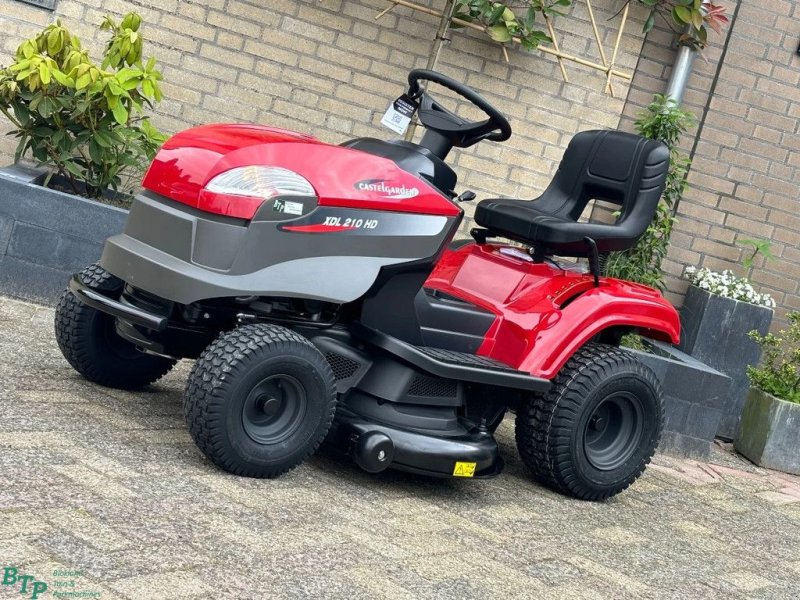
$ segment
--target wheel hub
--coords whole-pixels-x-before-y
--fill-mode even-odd
[[[595,414],[590,421],[589,425],[592,430],[598,432],[602,432],[608,424],[607,416],[602,416]]]
[[[618,468],[628,460],[640,444],[643,430],[643,411],[640,398],[628,392],[619,392],[606,397],[595,409],[587,421],[584,433],[584,448],[586,457],[589,463],[598,470],[608,471]]]
[[[275,397],[265,397],[259,401],[261,405],[261,410],[265,415],[270,416],[274,416],[278,411],[280,407],[280,401]]]
[[[300,427],[308,405],[308,401],[305,389],[297,379],[288,375],[274,375],[266,378],[256,384],[249,393],[242,407],[242,424],[245,431],[252,440],[261,444],[275,444],[284,440]]]

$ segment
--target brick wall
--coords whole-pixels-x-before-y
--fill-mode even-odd
[[[373,17],[389,4],[383,0],[273,0],[266,4],[255,0],[58,0],[57,13],[98,54],[102,44],[94,29],[106,13],[119,15],[133,8],[143,14],[150,51],[162,61],[166,97],[155,120],[167,133],[204,122],[246,120],[305,130],[333,143],[354,136],[388,136],[378,123],[387,103],[400,92],[408,69],[425,65],[438,21],[399,7],[378,22]],[[779,321],[788,309],[800,309],[800,219],[796,211],[800,156],[795,142],[800,105],[797,22],[800,4],[789,0],[767,0],[757,6],[742,5],[730,32],[725,59],[715,80],[726,37],[713,37],[705,59],[697,59],[684,103],[701,118],[702,125],[682,142],[687,152],[694,151],[689,190],[678,208],[678,222],[667,262],[669,298],[679,304],[686,285],[679,277],[686,263],[721,268],[737,266],[742,254],[741,238],[773,238],[778,261],[758,267],[752,278],[779,301]],[[485,143],[453,156],[463,187],[476,190],[481,198],[491,194],[534,197],[546,186],[566,145],[574,132],[591,127],[632,127],[633,117],[658,92],[664,91],[674,53],[671,32],[658,28],[649,35],[640,57],[642,7],[634,6],[618,60],[625,70],[638,66],[632,85],[616,80],[616,99],[601,93],[603,74],[566,63],[571,82],[565,85],[553,58],[511,49],[511,64],[504,63],[499,48],[468,32],[453,31],[451,44],[442,51],[439,69],[474,86],[511,117],[516,135],[505,144]],[[4,33],[0,61],[6,61],[18,43],[54,18],[52,13],[10,0],[0,0],[0,25]],[[560,43],[566,51],[598,60],[584,3],[577,2],[570,17],[556,22]],[[609,55],[618,20],[607,20],[618,7],[613,0],[599,0],[595,11]],[[14,140],[0,138],[0,160],[9,162]],[[420,0],[440,9],[442,0]]]
[[[735,20],[725,38],[716,37],[714,46],[706,51],[707,61],[697,59],[684,104],[700,118],[698,128],[682,142],[685,149],[694,155],[688,182],[690,187],[679,206],[677,226],[664,267],[669,274],[670,299],[679,304],[688,284],[679,278],[685,265],[696,264],[719,270],[729,267],[742,275],[740,262],[746,252],[739,243],[744,239],[770,239],[777,260],[770,262],[758,261],[751,277],[757,287],[772,294],[778,303],[775,326],[784,324],[786,310],[800,310],[800,149],[797,136],[800,113],[800,57],[795,54],[800,38],[797,25],[800,14],[800,3],[789,0],[772,0],[756,5],[743,3],[738,9]],[[674,53],[668,33],[661,31],[647,37],[621,122],[630,128],[633,116],[655,93],[664,91]],[[732,14],[737,5],[726,2]]]
[[[383,0],[269,0],[152,0],[59,0],[56,14],[86,41],[96,56],[103,46],[94,29],[106,13],[118,15],[135,8],[143,15],[148,52],[158,57],[163,68],[165,98],[155,122],[169,133],[195,124],[231,120],[252,121],[306,131],[334,143],[354,136],[392,136],[378,124],[390,100],[401,94],[408,70],[426,65],[439,19],[399,7],[378,22],[373,17],[390,4]],[[504,62],[500,49],[479,35],[460,30],[451,32],[452,43],[442,51],[439,69],[476,88],[510,117],[516,133],[506,144],[483,143],[453,157],[462,187],[476,190],[481,198],[489,195],[536,196],[547,184],[567,143],[575,132],[588,128],[616,127],[628,92],[625,82],[615,80],[616,98],[602,94],[605,75],[567,62],[570,84],[564,84],[554,58],[511,48],[511,63]],[[5,62],[20,41],[54,18],[52,13],[10,0],[0,0],[0,26],[4,32],[1,62]],[[555,21],[562,49],[599,62],[585,4],[577,3],[570,17]],[[617,62],[623,70],[633,70],[641,47],[642,9],[634,6]],[[596,16],[609,57],[619,19],[608,20],[618,8],[613,0],[597,0]],[[0,140],[0,159],[8,161],[13,150],[13,139]],[[442,9],[444,0],[421,0],[423,4]]]

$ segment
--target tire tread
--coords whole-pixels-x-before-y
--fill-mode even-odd
[[[547,393],[534,395],[531,400],[518,411],[515,432],[516,443],[522,459],[536,480],[551,488],[568,495],[587,500],[603,500],[626,489],[641,475],[650,461],[659,442],[663,427],[663,395],[660,384],[651,370],[623,349],[604,344],[590,343],[583,347],[573,355],[555,379],[552,387]],[[629,369],[634,374],[647,380],[655,388],[658,399],[658,425],[652,449],[643,455],[640,462],[620,486],[612,490],[595,488],[583,482],[576,472],[569,445],[569,440],[576,421],[579,417],[584,399],[588,397],[595,385],[623,369]]]
[[[92,320],[98,316],[96,310],[82,303],[67,289],[62,294],[55,309],[54,324],[56,341],[64,357],[76,371],[92,382],[108,387],[129,390],[139,389],[157,381],[169,372],[178,361],[172,359],[144,354],[135,361],[127,361],[109,368],[108,362],[111,357],[106,357],[106,364],[99,364],[93,355]],[[104,269],[98,264],[92,264],[78,274],[82,282],[92,289],[108,293],[121,292],[124,282]]]
[[[326,434],[333,421],[336,407],[335,379],[329,364],[314,346],[300,334],[281,326],[268,324],[250,324],[222,334],[208,346],[195,363],[186,385],[184,396],[184,412],[191,435],[198,447],[210,460],[223,469],[233,474],[243,476],[271,478],[277,477],[296,467],[317,450],[326,435],[319,437],[298,460],[269,469],[255,469],[240,460],[225,446],[219,420],[212,417],[220,413],[234,383],[247,368],[248,360],[267,347],[276,354],[305,353],[307,358],[314,363],[325,380],[325,384],[330,393],[323,429]]]

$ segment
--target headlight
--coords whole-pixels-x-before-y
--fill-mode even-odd
[[[268,199],[283,195],[290,196],[300,196],[315,197],[315,192],[310,182],[300,175],[290,170],[278,167],[258,166],[248,166],[235,168],[215,176],[205,187],[207,191],[217,194],[244,196],[264,199]]]

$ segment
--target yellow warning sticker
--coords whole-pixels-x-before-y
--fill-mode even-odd
[[[473,477],[475,473],[476,463],[472,462],[456,462],[455,467],[453,472],[453,476],[458,477]]]

